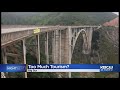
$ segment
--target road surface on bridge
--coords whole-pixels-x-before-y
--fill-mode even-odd
[[[48,28],[46,27],[21,27],[19,28],[20,27],[16,28],[9,27],[11,28],[2,28],[1,30],[1,34],[14,32],[21,31],[29,30],[37,28]]]
[[[50,26],[51,25],[47,26],[39,26],[31,25],[33,26],[29,25],[2,25],[1,30],[1,41],[2,45],[1,43],[2,46],[12,42],[18,40],[28,37],[30,37],[34,35],[46,32],[49,32],[58,30],[62,31],[60,30],[68,30],[66,29],[71,28],[70,30],[79,29],[85,29],[94,28],[98,28],[101,26],[94,26],[96,25],[92,26],[88,25],[76,26],[58,26],[60,25]],[[38,28],[40,29],[37,29]]]
[[[69,26],[58,26],[60,25],[54,26],[42,26],[28,25],[2,25],[1,28],[1,34],[14,32],[21,31],[29,30],[37,28],[47,28],[45,29],[53,27],[54,28],[59,27],[63,28],[67,28]],[[91,26],[71,26],[72,28],[79,27],[89,27]],[[91,27],[96,27],[97,26],[93,26]]]

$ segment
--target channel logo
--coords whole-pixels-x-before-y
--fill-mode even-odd
[[[24,65],[7,65],[6,67],[6,71],[11,72],[25,72],[26,70],[26,66]]]
[[[113,71],[113,66],[100,66],[100,71],[105,72],[109,71]]]

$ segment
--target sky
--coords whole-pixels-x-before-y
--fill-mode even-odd
[[[119,15],[119,12],[112,12],[115,14]]]

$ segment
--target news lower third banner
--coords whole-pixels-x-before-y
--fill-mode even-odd
[[[120,72],[120,64],[0,64],[0,72]]]

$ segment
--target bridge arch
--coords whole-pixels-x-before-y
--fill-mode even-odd
[[[71,47],[72,45],[71,52],[71,60],[73,55],[73,54],[76,43],[80,34],[82,33],[83,41],[83,43],[86,43],[87,42],[87,34],[85,29],[78,29],[80,30],[76,33],[73,33],[71,40]],[[88,44],[86,44],[86,45],[87,45]]]

